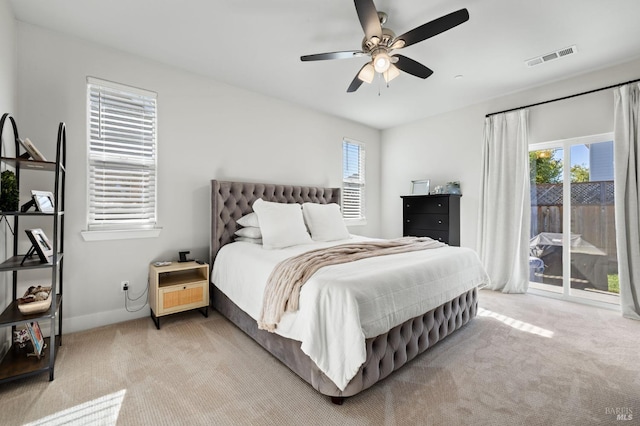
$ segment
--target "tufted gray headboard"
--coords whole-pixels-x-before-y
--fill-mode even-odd
[[[253,211],[251,206],[256,199],[260,198],[266,201],[285,203],[298,203],[311,202],[323,204],[334,203],[340,204],[341,200],[340,188],[332,188],[251,183],[211,180],[211,230],[210,253],[210,265],[212,266],[216,255],[222,246],[233,241],[233,235],[237,229],[236,220]]]

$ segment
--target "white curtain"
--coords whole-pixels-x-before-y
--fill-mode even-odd
[[[639,128],[640,104],[640,84],[635,83],[615,88],[614,93],[614,156],[615,178],[615,208],[616,236],[619,279],[622,315],[626,317],[640,320],[640,220],[639,216],[640,202],[640,132]]]
[[[528,110],[524,109],[512,112],[494,115],[486,118],[484,130],[483,165],[480,199],[480,209],[478,233],[479,255],[491,280],[488,288],[506,293],[526,293],[529,282],[529,251],[530,217],[531,211],[528,144]]]

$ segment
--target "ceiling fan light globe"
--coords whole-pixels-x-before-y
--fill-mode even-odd
[[[400,71],[395,65],[391,65],[387,71],[383,73],[383,77],[384,77],[386,83],[388,83],[400,75]]]
[[[396,39],[391,45],[389,48],[392,49],[400,49],[404,47],[406,43],[405,42],[404,40],[400,39]]]
[[[362,68],[358,75],[358,77],[360,80],[369,84],[373,81],[375,74],[375,70],[372,64],[370,63],[369,63]]]
[[[379,52],[373,59],[374,67],[375,71],[379,73],[383,73],[387,71],[391,64],[391,60],[386,52]]]

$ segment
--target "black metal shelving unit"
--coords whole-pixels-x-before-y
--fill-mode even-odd
[[[57,349],[61,344],[62,328],[62,309],[64,250],[64,223],[66,144],[66,127],[64,122],[59,123],[58,130],[55,161],[38,161],[30,159],[25,154],[19,155],[21,148],[16,122],[10,114],[4,114],[0,121],[0,135],[4,129],[5,124],[10,123],[13,129],[16,157],[4,156],[0,145],[0,161],[4,169],[9,168],[15,171],[18,188],[20,188],[20,176],[22,172],[49,173],[54,175],[54,211],[50,213],[38,212],[0,211],[0,217],[10,223],[13,218],[13,254],[0,264],[0,272],[12,272],[12,299],[0,314],[0,328],[11,327],[11,347],[0,361],[0,383],[48,372],[50,381],[54,379],[54,371]],[[44,312],[25,315],[19,311],[16,299],[20,297],[18,293],[18,278],[21,271],[47,268],[51,270],[51,307]],[[20,220],[26,217],[37,217],[41,220],[53,220],[53,230],[52,243],[53,253],[48,262],[43,263],[37,256],[25,259],[25,254],[18,253],[18,242],[20,238]],[[49,324],[49,337],[44,338],[46,345],[40,358],[32,357],[14,350],[12,339],[17,326],[34,321]]]

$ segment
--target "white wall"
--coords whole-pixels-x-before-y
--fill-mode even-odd
[[[15,115],[17,108],[16,88],[17,84],[17,57],[16,42],[17,26],[9,0],[0,0],[0,114],[9,113]],[[11,299],[11,275],[3,272],[0,276],[0,311],[4,310]],[[12,251],[12,241],[11,234],[4,221],[0,227],[0,258],[5,260],[6,254]],[[14,150],[13,135],[10,123],[6,123],[5,130],[2,134],[2,150],[3,156],[7,149]],[[0,357],[8,347],[9,337],[5,337],[5,333],[10,333],[10,328],[3,328],[0,332]]]
[[[210,79],[20,22],[18,44],[20,133],[33,140],[46,157],[54,158],[54,144],[58,121],[65,121],[67,126],[67,176],[64,301],[64,325],[67,332],[148,315],[148,306],[140,312],[131,314],[125,311],[119,284],[124,279],[131,281],[131,294],[139,294],[146,285],[148,264],[154,260],[177,260],[177,250],[189,249],[194,258],[207,260],[209,235],[209,185],[211,179],[332,186],[341,186],[342,138],[347,137],[367,143],[367,225],[351,230],[365,235],[379,235],[380,132],[362,125],[314,112],[295,105],[216,82]],[[158,219],[163,230],[159,238],[93,242],[85,242],[79,233],[86,228],[86,76],[91,76],[158,92]]]
[[[381,210],[382,236],[388,238],[400,236],[402,232],[402,207],[399,196],[409,192],[411,180],[429,178],[432,186],[456,180],[460,180],[463,195],[461,202],[461,246],[477,248],[477,216],[479,205],[479,196],[484,118],[486,114],[587,91],[639,78],[640,60],[630,62],[499,98],[480,104],[432,117],[382,132],[382,195]],[[530,108],[530,143],[549,141],[609,132],[613,130],[613,97],[611,89],[593,94]]]

